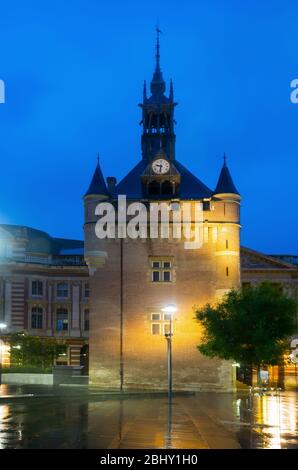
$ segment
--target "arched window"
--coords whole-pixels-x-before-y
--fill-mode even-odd
[[[43,309],[40,307],[32,307],[31,312],[31,329],[42,329],[43,327]]]
[[[173,186],[171,182],[169,181],[165,181],[162,183],[161,190],[161,194],[164,195],[173,195]]]
[[[151,195],[159,195],[160,193],[160,183],[157,181],[153,181],[148,184],[148,194]]]

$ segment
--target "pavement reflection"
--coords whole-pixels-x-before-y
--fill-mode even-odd
[[[72,391],[51,395],[51,390],[42,389],[44,396],[40,398],[28,398],[23,395],[33,393],[28,389],[2,386],[0,391],[0,449],[13,448],[38,448],[49,449],[60,448],[134,449],[139,448],[164,449],[186,448],[190,449],[243,448],[298,448],[298,433],[297,392],[283,392],[278,395],[250,396],[246,393],[238,394],[201,393],[193,396],[176,396],[170,406],[166,397],[152,397],[100,399],[91,395],[80,397]],[[1,397],[17,393],[25,397],[14,401],[5,401]]]

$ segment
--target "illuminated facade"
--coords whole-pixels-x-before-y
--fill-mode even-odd
[[[200,326],[194,319],[194,308],[219,298],[232,287],[240,287],[240,196],[233,182],[225,160],[215,189],[211,190],[178,161],[175,150],[174,111],[176,105],[172,81],[168,96],[160,67],[159,38],[157,38],[156,55],[156,66],[150,86],[149,97],[145,84],[141,103],[142,117],[141,160],[118,184],[113,177],[108,178],[106,184],[98,163],[89,188],[84,198],[85,212],[85,258],[90,271],[90,381],[105,387],[166,389],[167,369],[166,342],[164,335],[169,329],[169,316],[162,310],[169,304],[175,304],[178,310],[173,319],[174,338],[173,343],[173,380],[175,389],[209,390],[233,390],[235,386],[234,371],[231,362],[216,359],[210,360],[200,354],[197,349],[202,333]],[[179,208],[182,204],[201,202],[203,206],[203,246],[186,250],[183,239],[168,238],[124,239],[118,237],[100,240],[95,234],[95,208],[99,202],[111,202],[116,206],[119,195],[126,195],[128,205],[141,201],[147,206],[152,202],[175,203]]]

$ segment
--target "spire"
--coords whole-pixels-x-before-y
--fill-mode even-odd
[[[170,83],[170,89],[169,98],[172,102],[174,99],[174,95],[173,86],[173,82],[171,78]]]
[[[143,93],[143,101],[145,102],[147,98],[147,91],[146,84],[146,80],[144,80]]]
[[[156,42],[156,70],[159,70],[160,72],[160,43],[159,38],[161,31],[157,25],[156,30],[157,35]]]
[[[97,154],[97,164],[90,184],[85,196],[92,195],[104,195],[108,196],[109,195],[103,175],[100,167],[99,160],[99,154]]]
[[[224,152],[224,162],[221,171],[214,194],[225,194],[223,193],[235,194],[239,195],[239,193],[235,186],[228,168],[226,162],[226,155]]]
[[[165,84],[160,67],[160,35],[161,31],[157,25],[156,30],[157,35],[156,40],[156,64],[155,69],[151,83],[151,93],[154,94],[163,94],[165,91]]]

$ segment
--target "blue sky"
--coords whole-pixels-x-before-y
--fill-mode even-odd
[[[100,152],[103,174],[121,179],[140,158],[140,110],[137,106],[141,99],[143,79],[151,80],[154,64],[155,25],[158,21],[163,33],[161,39],[161,65],[166,81],[173,77],[175,97],[179,104],[176,109],[177,158],[211,188],[215,186],[222,162],[223,151],[227,153],[229,167],[235,182],[243,197],[242,214],[242,244],[269,253],[298,253],[297,186],[298,154],[298,105],[290,102],[290,81],[298,77],[298,3],[294,1],[256,1],[208,0],[148,2],[111,0],[19,1],[12,0],[1,4],[0,25],[0,77],[6,84],[6,103],[0,105],[0,156],[2,170],[0,176],[0,222],[28,225],[44,230],[55,236],[81,238],[83,221],[82,196],[88,187],[96,162],[96,153]]]

